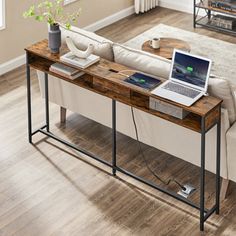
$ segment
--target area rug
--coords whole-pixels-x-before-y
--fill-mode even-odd
[[[218,77],[226,79],[230,82],[232,87],[236,87],[236,44],[228,43],[220,40],[205,36],[195,33],[187,31],[177,28],[168,26],[163,24],[159,24],[159,25],[149,30],[126,42],[126,45],[137,49],[141,49],[142,44],[147,40],[151,39],[155,37],[171,37],[181,39],[187,41],[191,47],[191,53],[195,54],[209,58],[213,61],[212,71],[211,72]]]

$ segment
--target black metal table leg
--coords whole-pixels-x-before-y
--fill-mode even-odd
[[[205,203],[205,117],[202,117],[201,120],[201,162],[200,179],[200,230],[203,231],[204,231],[204,223],[205,219],[204,215]]]
[[[208,16],[208,20],[212,19],[211,18],[211,10],[208,10],[207,15]]]
[[[31,107],[31,73],[29,63],[29,56],[27,52],[26,57],[26,66],[27,82],[27,101],[28,117],[28,139],[29,143],[32,143],[32,124]]]
[[[116,174],[116,101],[114,100],[112,100],[112,172],[115,177]]]
[[[220,210],[220,161],[221,143],[221,106],[219,106],[219,119],[217,125],[217,134],[216,151],[216,214],[219,214]]]
[[[45,105],[46,121],[46,129],[48,133],[50,131],[49,120],[49,102],[48,87],[48,75],[47,73],[43,74],[45,75]]]
[[[196,0],[194,0],[193,3],[194,4],[193,9],[193,27],[196,28],[196,6],[195,8],[196,4]]]

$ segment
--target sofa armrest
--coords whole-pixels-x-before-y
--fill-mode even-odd
[[[227,149],[227,153],[228,171],[228,175],[229,179],[235,182],[236,182],[236,121],[228,130],[226,134]]]
[[[230,128],[230,123],[228,110],[224,108],[221,108],[221,115],[222,125],[224,126],[223,129],[225,135]]]

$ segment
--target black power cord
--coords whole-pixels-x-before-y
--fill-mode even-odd
[[[147,168],[153,175],[154,176],[161,182],[166,185],[168,185],[172,182],[176,183],[181,189],[185,191],[186,189],[185,187],[176,180],[171,178],[172,179],[168,179],[167,181],[162,179],[162,178],[157,175],[149,166],[148,162],[143,152],[139,138],[137,126],[135,119],[133,107],[131,107],[132,118],[135,130],[136,137],[137,143],[138,141],[140,153],[142,157],[145,162],[145,164]]]

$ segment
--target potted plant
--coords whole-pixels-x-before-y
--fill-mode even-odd
[[[67,13],[68,14],[64,14],[64,0],[54,0],[52,1],[43,1],[36,5],[32,5],[28,10],[23,13],[23,17],[26,18],[33,18],[38,21],[41,22],[46,21],[49,25],[49,37],[48,45],[52,53],[59,53],[59,51],[61,44],[61,33],[60,26],[64,26],[68,29],[70,29],[72,23],[76,21],[79,16],[80,12],[80,8],[77,12],[71,14]]]

